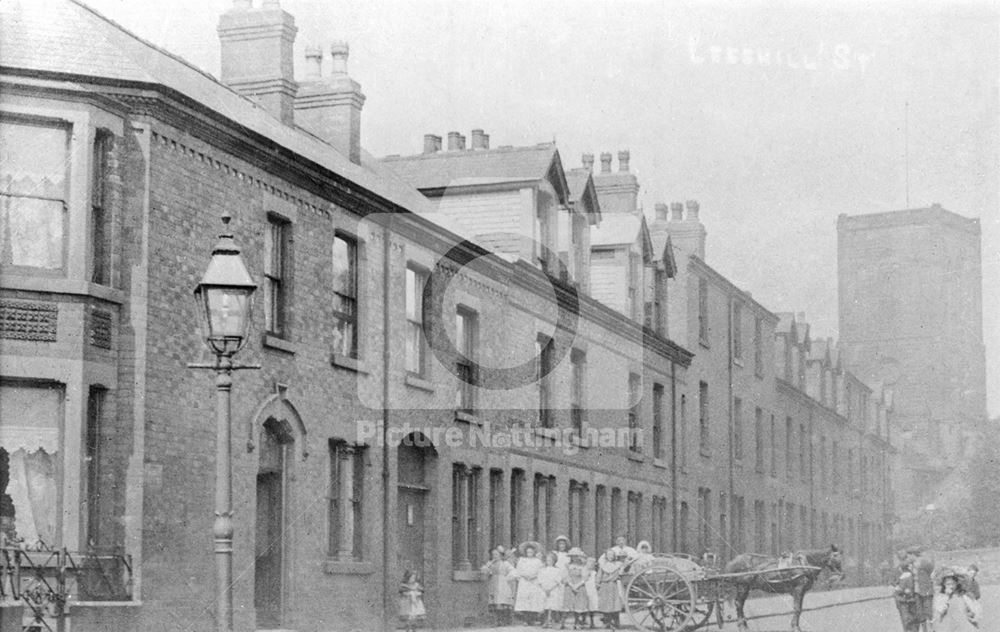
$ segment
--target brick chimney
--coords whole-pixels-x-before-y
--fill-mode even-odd
[[[612,154],[609,152],[603,152],[600,154],[601,166],[601,173],[610,173],[611,171]]]
[[[655,210],[655,220],[665,222],[669,220],[668,214],[669,208],[667,204],[661,202],[657,202],[654,206]]]
[[[349,46],[346,42],[334,41],[330,48],[332,64],[330,77],[319,76],[303,83],[295,100],[295,109],[299,124],[329,143],[356,164],[361,164],[361,113],[365,100],[359,84],[348,75],[347,62],[349,55]],[[307,57],[315,66],[315,62],[310,56],[312,50],[307,50]]]
[[[441,150],[442,146],[442,140],[441,136],[430,134],[424,134],[424,143],[423,154],[431,154]]]
[[[489,135],[485,134],[483,129],[473,129],[471,132],[471,148],[474,150],[484,150],[489,149]]]
[[[672,202],[670,206],[672,214],[670,221],[674,221],[678,222],[683,221],[683,204],[679,202]]]
[[[629,150],[622,150],[618,152],[619,164],[619,172],[629,172],[629,166],[630,154]]]
[[[288,125],[292,125],[297,85],[294,79],[293,58],[293,44],[297,30],[292,15],[281,9],[277,0],[268,0],[260,9],[254,9],[250,0],[235,0],[231,9],[221,15],[217,29],[221,47],[221,81],[238,92],[257,101],[262,108]]]
[[[706,231],[699,218],[699,202],[690,199],[686,204],[686,215],[681,222],[681,212],[685,205],[679,202],[672,203],[671,208],[673,217],[668,226],[678,261],[679,267],[682,259],[686,260],[687,256],[694,255],[704,260],[705,254]]]
[[[582,164],[585,169],[592,172],[594,163],[594,155],[591,153],[584,153],[582,156]]]

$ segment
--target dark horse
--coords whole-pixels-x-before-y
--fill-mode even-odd
[[[736,590],[737,628],[742,631],[748,630],[744,609],[744,604],[751,591],[755,589],[775,593],[787,593],[793,595],[794,611],[791,622],[791,632],[801,632],[799,622],[805,593],[811,589],[821,571],[825,569],[831,571],[831,577],[843,578],[842,555],[835,545],[828,549],[806,550],[779,558],[752,554],[742,554],[734,558],[725,566],[724,574],[740,574],[727,580]]]

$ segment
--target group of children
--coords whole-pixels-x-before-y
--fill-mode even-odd
[[[648,542],[641,542],[635,549],[627,545],[625,536],[617,537],[614,545],[597,558],[589,557],[578,547],[574,547],[566,536],[560,536],[555,540],[553,549],[547,552],[536,542],[526,542],[516,547],[497,546],[490,552],[491,560],[481,568],[488,585],[489,605],[494,617],[494,623],[499,626],[512,624],[514,615],[520,618],[528,625],[539,625],[546,629],[557,625],[563,630],[572,615],[572,629],[578,630],[586,626],[595,627],[594,614],[600,614],[603,626],[614,631],[620,626],[620,614],[624,606],[620,577],[631,566],[652,555]]]
[[[934,561],[918,548],[914,547],[898,554],[900,562],[898,568],[899,574],[895,582],[895,598],[904,632],[957,632],[974,631],[979,627],[982,616],[979,585],[976,579],[979,569],[975,564],[965,569],[947,568],[934,574]]]

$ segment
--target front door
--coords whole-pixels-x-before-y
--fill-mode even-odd
[[[280,472],[266,472],[257,475],[257,507],[255,581],[255,604],[258,628],[266,629],[280,627],[282,550],[282,478]]]
[[[403,570],[415,570],[423,580],[424,572],[424,553],[423,549],[424,537],[424,510],[426,490],[418,489],[400,486],[398,490],[397,506],[398,510],[398,556],[399,567]]]

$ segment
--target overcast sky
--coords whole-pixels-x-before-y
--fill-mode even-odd
[[[881,2],[876,6],[823,2],[756,2],[746,7],[692,2],[562,2],[282,0],[298,26],[296,65],[301,72],[304,46],[344,39],[351,43],[350,71],[367,96],[363,119],[363,145],[375,155],[418,153],[423,134],[484,127],[494,147],[556,140],[566,168],[578,166],[580,153],[629,148],[647,212],[658,201],[699,200],[708,234],[707,261],[773,311],[805,311],[816,336],[837,336],[836,215],[887,211],[939,203],[956,213],[981,219],[983,235],[984,313],[991,415],[1000,414],[1000,226],[998,138],[998,21],[995,3]],[[225,0],[174,0],[158,3],[112,0],[84,0],[113,20],[217,76],[219,65],[217,17],[232,4]]]

